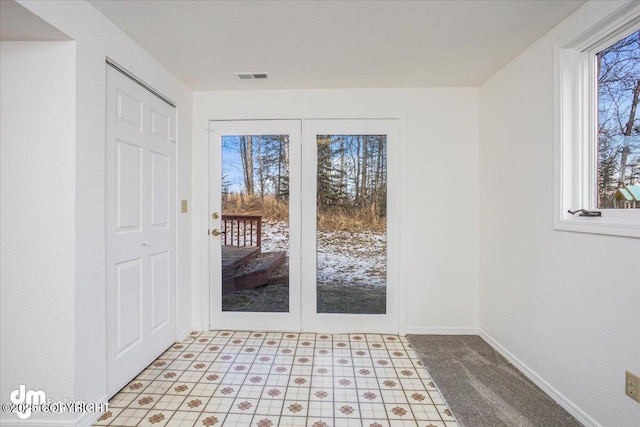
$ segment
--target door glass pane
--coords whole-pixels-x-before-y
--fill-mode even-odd
[[[386,240],[387,135],[317,135],[317,313],[386,314]]]
[[[289,270],[288,266],[289,232],[289,135],[235,135],[222,137],[222,204],[221,238],[222,246],[222,311],[259,312],[289,312]]]

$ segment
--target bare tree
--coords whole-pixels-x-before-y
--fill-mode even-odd
[[[254,194],[254,187],[253,164],[253,137],[250,135],[246,136],[240,136],[240,149],[241,159],[243,167],[244,183],[246,193],[250,196]]]
[[[613,196],[617,188],[634,183],[637,166],[640,162],[640,128],[637,109],[640,98],[640,31],[637,31],[597,54],[598,64],[598,187],[599,208],[614,208]]]

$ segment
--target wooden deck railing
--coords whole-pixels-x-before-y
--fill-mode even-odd
[[[230,246],[261,246],[262,216],[234,215],[222,215],[222,231],[224,232],[223,245]]]

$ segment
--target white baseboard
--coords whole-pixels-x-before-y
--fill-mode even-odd
[[[548,395],[581,423],[586,426],[591,427],[601,427],[601,425],[593,419],[543,379],[488,334],[481,329],[478,332],[479,336],[483,339],[493,348],[504,357]]]
[[[187,338],[192,331],[195,330],[191,327],[188,327],[183,331],[178,334],[177,339],[178,342],[183,340]]]
[[[99,413],[85,413],[75,420],[75,427],[89,427],[103,414]],[[108,402],[108,396],[106,395],[96,403],[100,404],[104,404]]]
[[[478,328],[451,327],[411,327],[407,326],[404,330],[404,334],[440,335],[478,335]]]

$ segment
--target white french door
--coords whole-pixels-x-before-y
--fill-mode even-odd
[[[301,120],[258,120],[254,121],[209,121],[209,219],[210,323],[212,328],[284,330],[300,330],[300,266]],[[272,303],[264,293],[277,294],[277,300]]]
[[[401,298],[399,263],[399,214],[400,156],[397,120],[373,119],[369,120],[305,120],[209,121],[209,217],[210,323],[212,328],[247,329],[399,333],[398,306]],[[279,306],[268,301],[283,292],[282,283],[273,284],[242,276],[253,273],[253,258],[270,256],[276,251],[286,251],[286,304]],[[251,217],[261,217],[262,244],[257,244],[245,234],[253,235],[254,226],[241,225]],[[273,203],[281,208],[286,200],[286,222],[281,212],[275,219]],[[286,198],[279,194],[277,182],[287,181]],[[285,235],[288,244],[274,249],[267,241],[282,241]],[[238,259],[245,257],[246,252],[247,266],[229,267]]]
[[[400,290],[399,269],[399,147],[397,135],[397,120],[378,119],[364,120],[304,120],[303,154],[304,176],[303,182],[302,235],[303,329],[309,331],[398,333],[398,307]]]
[[[176,140],[175,109],[121,73],[107,65],[106,125],[106,316],[108,391],[110,397],[116,393],[175,341],[175,172]]]

